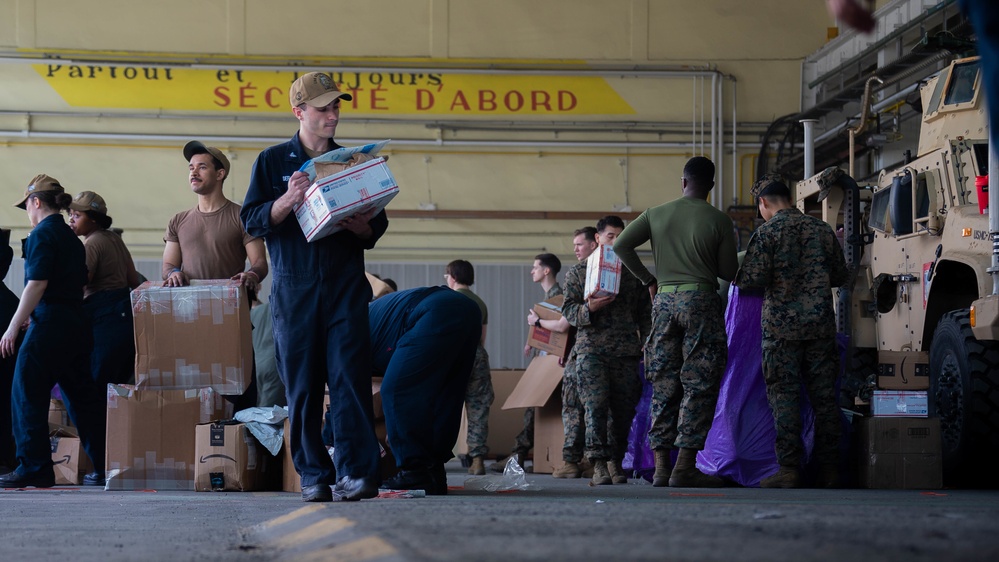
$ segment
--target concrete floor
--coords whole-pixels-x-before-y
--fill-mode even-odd
[[[824,560],[999,561],[999,491],[946,490],[931,492],[904,490],[771,490],[728,488],[719,490],[654,488],[643,481],[591,489],[585,480],[556,480],[547,475],[527,475],[528,490],[496,493],[462,488],[468,476],[456,462],[449,466],[450,495],[444,497],[375,499],[354,503],[304,504],[296,493],[105,492],[99,489],[0,490],[0,558],[3,562],[65,560],[85,562],[110,560],[181,561],[335,560],[556,561],[680,560],[799,561]]]

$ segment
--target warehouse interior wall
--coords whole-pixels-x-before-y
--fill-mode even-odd
[[[462,257],[479,267],[480,291],[498,325],[509,309],[510,322],[490,331],[489,352],[503,366],[522,366],[523,316],[539,296],[526,274],[535,254],[557,253],[567,268],[573,262],[571,231],[611,212],[630,219],[648,207],[679,197],[682,166],[693,155],[713,156],[719,169],[713,204],[721,208],[748,203],[760,135],[773,118],[799,110],[802,59],[825,43],[832,22],[821,2],[709,0],[694,3],[677,0],[420,0],[302,0],[277,3],[260,0],[178,0],[169,3],[117,0],[0,0],[0,188],[12,205],[38,172],[58,178],[72,192],[94,190],[103,196],[141,271],[156,275],[168,218],[195,205],[180,147],[194,138],[223,149],[233,163],[225,195],[241,203],[254,159],[262,148],[288,139],[298,128],[287,102],[287,89],[298,74],[314,70],[328,72],[355,100],[343,104],[337,138],[343,145],[392,138],[385,151],[401,192],[389,205],[390,229],[368,257],[374,268],[397,273],[403,287],[436,282],[444,263]],[[30,229],[23,211],[0,204],[0,226],[13,229],[14,248]],[[16,266],[6,282],[15,290],[21,287]]]
[[[571,259],[571,231],[615,210],[626,216],[678,196],[680,170],[689,156],[708,154],[714,75],[722,85],[718,129],[724,141],[716,155],[720,178],[718,207],[747,202],[759,132],[773,117],[798,110],[801,59],[824,43],[831,21],[820,2],[710,0],[694,3],[677,1],[513,0],[342,1],[180,0],[171,3],[95,0],[85,5],[68,0],[0,0],[0,181],[12,202],[35,174],[45,172],[61,180],[70,191],[95,190],[107,199],[110,212],[136,257],[159,257],[166,223],[173,214],[194,204],[180,147],[191,138],[205,139],[228,152],[234,167],[225,194],[241,202],[254,158],[262,148],[291,136],[297,127],[284,94],[298,67],[328,70],[344,87],[355,88],[355,102],[344,104],[337,138],[355,141],[397,139],[386,150],[402,191],[389,207],[391,229],[370,257],[385,260],[453,259],[522,263],[543,249]],[[14,241],[27,234],[26,218],[17,209],[0,205],[0,223],[15,230]],[[732,154],[732,101],[746,134],[736,133],[737,154]]]

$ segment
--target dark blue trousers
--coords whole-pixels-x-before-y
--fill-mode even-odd
[[[386,421],[387,437],[399,467],[408,469],[425,468],[449,460],[460,429],[465,390],[470,376],[481,331],[481,320],[477,308],[467,306],[469,299],[453,291],[442,291],[429,295],[413,308],[409,319],[417,318],[412,328],[400,337],[383,378],[381,392]]]
[[[334,484],[334,476],[369,477],[379,480],[379,449],[374,431],[371,388],[371,356],[367,306],[371,292],[363,273],[355,276],[334,272],[317,272],[309,275],[275,274],[272,281],[271,302],[276,361],[286,389],[290,422],[290,443],[295,467],[301,477],[301,485]],[[321,438],[324,394],[327,384],[330,392],[332,431],[336,436],[335,459],[331,461]]]
[[[84,318],[82,305],[41,302],[31,315],[31,322],[18,353],[12,390],[12,420],[19,464],[18,474],[29,475],[44,471],[53,471],[48,428],[48,413],[51,389],[58,382],[64,399],[68,415],[78,429],[82,444],[97,472],[103,473],[105,460],[106,400],[106,388],[95,383],[90,374],[91,333]]]
[[[130,297],[128,289],[101,291],[93,294],[86,299],[83,306],[84,311],[93,331],[93,349],[91,357],[91,375],[100,386],[105,387],[108,383],[127,384],[134,381],[135,365],[135,356],[134,331]]]

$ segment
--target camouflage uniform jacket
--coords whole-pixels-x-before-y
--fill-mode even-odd
[[[562,288],[557,282],[545,293],[545,299],[547,300],[563,294]]]
[[[619,293],[613,302],[592,314],[585,305],[584,286],[586,274],[586,261],[574,265],[566,272],[562,313],[569,323],[578,328],[574,350],[579,354],[591,353],[611,357],[640,357],[642,347],[651,330],[651,304],[646,287],[633,275],[623,267]]]
[[[842,249],[831,227],[819,219],[803,214],[797,208],[781,209],[768,221],[758,228],[749,241],[745,257],[734,283],[741,288],[760,287],[766,289],[762,313],[763,337],[769,339],[800,340],[825,338],[835,336],[836,329],[833,304],[832,287],[841,287],[850,279]]]

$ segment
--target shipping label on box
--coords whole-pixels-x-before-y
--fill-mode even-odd
[[[214,422],[207,424],[200,424],[196,427],[195,442],[195,453],[197,460],[195,467],[195,491],[255,491],[263,488],[270,465],[277,465],[243,423]]]
[[[530,326],[528,336],[528,346],[561,357],[565,355],[566,350],[572,344],[573,336],[570,332],[556,332],[540,327]],[[541,320],[558,320],[562,318],[561,309],[564,299],[562,294],[535,305],[533,309]]]
[[[81,481],[80,474],[86,474],[93,471],[93,464],[83,449],[81,440],[71,428],[50,425],[50,446],[56,485],[79,485]]]
[[[294,209],[295,215],[308,242],[331,235],[341,229],[337,225],[341,220],[351,215],[382,210],[399,192],[398,185],[383,158],[378,158],[317,180],[306,193],[305,200]]]
[[[131,293],[136,349],[136,386],[141,389],[156,390],[195,389],[210,387],[220,394],[240,395],[250,386],[253,364],[250,310],[246,289],[236,280],[193,280],[188,287],[164,287],[159,283],[145,282]]]
[[[610,296],[615,295],[619,292],[622,269],[621,261],[616,255],[611,245],[601,245],[588,257],[584,294],[585,298]]]
[[[929,388],[929,357],[927,352],[878,351],[879,360],[877,384],[879,389],[894,390],[925,390]]]
[[[926,391],[902,391],[874,390],[871,402],[871,412],[873,416],[892,417],[928,417],[928,400]]]
[[[232,418],[232,405],[210,388],[182,390],[140,390],[133,386],[108,384],[107,400],[106,490],[132,490],[151,489],[174,490],[194,490],[195,450],[195,431],[197,424]]]

